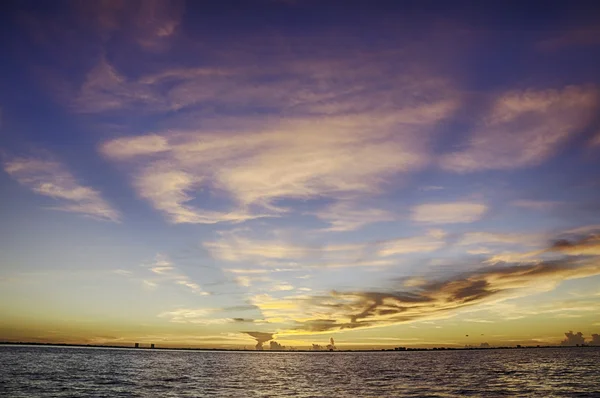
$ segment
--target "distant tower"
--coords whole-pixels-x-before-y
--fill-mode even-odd
[[[139,348],[139,343],[135,343],[135,348]]]
[[[155,345],[156,344],[152,343],[150,348],[153,349],[155,348]]]

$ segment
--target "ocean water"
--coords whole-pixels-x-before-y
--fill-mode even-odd
[[[494,397],[600,397],[600,348],[493,350],[416,352],[297,353],[181,351],[27,346],[0,346],[0,397],[300,397],[454,397],[471,396]]]

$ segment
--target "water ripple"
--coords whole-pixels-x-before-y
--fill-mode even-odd
[[[598,374],[600,348],[500,350],[427,352],[319,353],[276,353],[145,350],[56,347],[0,346],[0,396],[15,397],[96,397],[100,396],[123,397],[304,397],[460,397],[467,396],[512,397],[600,397],[600,378]]]

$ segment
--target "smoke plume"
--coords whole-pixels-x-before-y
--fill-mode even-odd
[[[256,347],[255,345],[256,350],[263,350],[263,344],[273,339],[273,333],[258,332],[250,331],[245,331],[247,332],[243,332],[253,337],[257,342]]]
[[[327,345],[327,350],[334,350],[336,349],[334,339],[332,338],[330,338],[330,344]]]

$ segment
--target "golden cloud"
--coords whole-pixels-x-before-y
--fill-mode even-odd
[[[337,330],[376,327],[419,320],[451,316],[455,311],[486,303],[497,303],[504,300],[552,290],[564,280],[583,278],[600,274],[600,267],[597,236],[590,236],[572,242],[557,241],[549,250],[571,255],[555,261],[538,261],[534,263],[509,264],[502,263],[457,275],[441,281],[428,281],[423,278],[399,282],[400,290],[378,291],[358,291],[344,292],[332,291],[329,295],[275,298],[267,295],[255,296],[252,301],[262,312],[266,320],[273,323],[280,322],[289,326],[281,330],[281,334],[295,334],[333,331]]]

